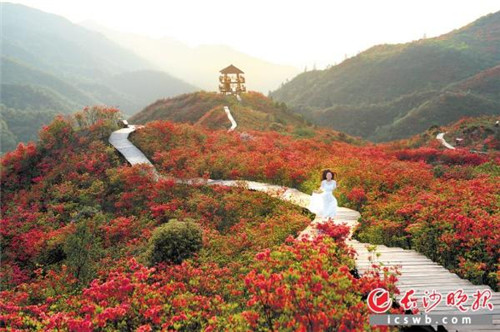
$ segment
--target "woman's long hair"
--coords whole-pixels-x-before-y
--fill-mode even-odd
[[[331,169],[327,169],[322,172],[321,180],[325,180],[328,178],[326,177],[328,172],[332,173],[332,180],[335,180],[336,177],[336,173],[330,170]]]

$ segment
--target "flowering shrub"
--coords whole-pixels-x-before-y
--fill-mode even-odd
[[[424,161],[427,163],[441,163],[447,165],[479,165],[488,161],[489,157],[464,150],[457,149],[453,150],[440,150],[436,148],[422,147],[415,149],[406,149],[400,150],[395,153],[398,159],[403,160],[420,161]]]
[[[494,288],[498,286],[497,272],[498,254],[496,249],[499,240],[496,233],[490,231],[499,228],[497,198],[500,193],[497,185],[488,177],[482,176],[472,179],[436,179],[430,183],[428,190],[420,191],[411,188],[389,196],[386,200],[370,205],[365,208],[358,233],[359,238],[363,241],[393,245],[416,249],[455,272],[478,283],[485,283]],[[477,266],[481,265],[482,269],[475,271],[482,277],[472,276],[470,269],[470,264]],[[464,264],[459,263],[464,260],[470,263],[466,269]]]
[[[363,205],[367,200],[366,194],[363,188],[357,187],[355,187],[351,189],[351,190],[347,195],[347,199],[354,204],[355,209],[360,211]]]
[[[287,330],[310,331],[350,331],[377,330],[369,325],[367,319],[369,312],[363,299],[374,287],[383,287],[394,291],[395,274],[390,274],[382,278],[372,275],[364,276],[360,279],[353,278],[350,271],[354,264],[352,257],[337,244],[344,240],[320,236],[311,242],[307,241],[290,241],[283,245],[276,251],[267,250],[256,255],[257,261],[254,268],[244,278],[249,299],[246,303],[248,309],[240,313],[249,329]],[[390,330],[387,326],[379,330]]]
[[[22,188],[29,186],[32,181],[40,181],[38,170],[33,166],[37,164],[40,157],[40,155],[35,144],[31,142],[27,144],[20,143],[15,150],[7,153],[3,156],[1,165],[2,175],[1,180],[2,194],[8,197],[3,196],[4,199],[8,198],[10,194]]]

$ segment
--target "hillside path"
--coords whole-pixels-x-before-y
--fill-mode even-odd
[[[440,141],[442,145],[446,147],[448,149],[456,149],[455,147],[450,144],[444,139],[444,134],[446,133],[438,133],[436,137],[436,139]]]
[[[232,131],[237,127],[237,124],[232,115],[228,106],[224,106],[224,110],[228,118],[231,123],[231,127],[227,130],[229,131],[227,132]]]

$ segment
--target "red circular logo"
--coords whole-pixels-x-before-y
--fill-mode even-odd
[[[392,305],[392,300],[389,295],[388,291],[382,288],[378,288],[371,291],[368,296],[367,300],[367,304],[369,308],[372,312],[380,314],[386,312]]]

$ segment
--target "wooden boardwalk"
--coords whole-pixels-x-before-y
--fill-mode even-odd
[[[407,290],[412,289],[416,291],[415,296],[419,299],[418,303],[421,307],[421,297],[425,291],[435,290],[443,295],[443,301],[428,314],[463,314],[457,308],[445,306],[446,293],[461,289],[469,296],[469,300],[464,304],[465,308],[470,308],[472,295],[475,291],[488,289],[492,292],[493,296],[489,302],[493,304],[494,310],[479,310],[472,313],[470,309],[465,314],[475,315],[483,314],[492,316],[493,325],[487,326],[463,326],[457,327],[445,326],[446,330],[459,332],[480,331],[485,332],[500,331],[500,293],[492,291],[488,286],[482,285],[477,286],[468,281],[459,277],[416,251],[381,245],[375,246],[375,252],[367,249],[370,244],[362,243],[350,238],[346,242],[357,251],[356,264],[359,273],[363,274],[371,268],[372,263],[382,264],[386,266],[398,266],[402,274],[398,278],[397,285],[401,293],[396,297],[399,301]],[[280,199],[307,209],[311,196],[292,188],[259,182],[242,180],[218,180],[198,178],[191,179],[176,179],[176,183],[192,184],[200,182],[209,185],[242,186],[250,190],[261,191]],[[143,163],[153,166],[144,154],[128,140],[128,135],[135,130],[135,125],[112,132],[109,141],[132,165]],[[359,212],[339,206],[337,215],[334,219],[336,223],[345,223],[350,226],[352,230],[357,223],[360,216]],[[317,231],[313,224],[327,222],[317,216],[312,222],[298,237],[309,235],[314,236]],[[161,177],[154,169],[156,180]],[[419,307],[423,313],[423,308]]]
[[[129,125],[128,127],[124,128],[118,130],[113,132],[110,136],[109,140],[110,144],[114,146],[125,158],[131,165],[142,164],[146,164],[152,167],[154,173],[155,181],[159,180],[159,175],[156,169],[149,159],[131,142],[128,140],[128,136],[138,128],[134,125]]]

